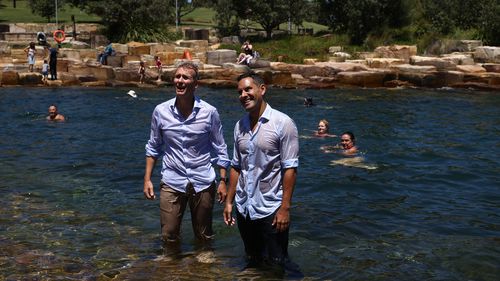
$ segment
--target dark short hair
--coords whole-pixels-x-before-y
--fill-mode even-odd
[[[342,133],[341,136],[345,134],[349,135],[350,139],[354,142],[355,141],[355,137],[353,133],[349,131],[345,131],[347,132]]]
[[[249,71],[240,75],[237,80],[238,82],[246,78],[252,78],[256,84],[260,86],[261,85],[265,84],[264,79],[259,75],[253,71]]]
[[[181,68],[193,70],[195,73],[194,77],[193,77],[196,81],[199,80],[199,75],[198,66],[192,62],[188,61],[184,62],[181,63],[181,64],[177,66],[176,71]]]

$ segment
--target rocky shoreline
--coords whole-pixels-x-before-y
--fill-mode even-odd
[[[160,87],[170,85],[176,65],[185,60],[188,51],[193,61],[200,66],[200,84],[211,87],[236,87],[236,77],[250,68],[235,64],[237,54],[235,50],[218,49],[218,44],[209,45],[208,40],[181,40],[174,43],[144,43],[113,44],[115,55],[108,57],[108,65],[101,65],[97,60],[98,54],[103,50],[103,46],[93,49],[80,42],[71,42],[71,48],[59,48],[58,71],[58,80],[42,82],[41,66],[48,54],[42,46],[37,46],[35,72],[29,72],[25,53],[22,48],[15,48],[6,41],[0,41],[0,86],[42,86],[127,87]],[[291,64],[261,60],[257,61],[249,67],[262,75],[268,84],[278,87],[289,88],[310,88],[314,89],[356,87],[372,88],[383,87],[469,88],[494,91],[500,91],[500,47],[482,46],[476,43],[464,41],[465,51],[452,53],[434,57],[418,56],[416,46],[406,46],[396,45],[379,47],[370,53],[359,53],[356,60],[349,60],[351,55],[341,52],[341,47],[331,46],[330,51],[330,59],[326,62],[319,62],[314,59],[306,59],[303,64]],[[139,84],[139,61],[144,61],[147,67],[146,84]],[[158,75],[154,62],[154,56],[159,56],[164,65],[162,75]]]

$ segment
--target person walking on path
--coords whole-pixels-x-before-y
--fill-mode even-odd
[[[250,267],[259,266],[265,264],[278,265],[286,268],[287,264],[291,264],[288,257],[288,241],[290,222],[290,212],[292,197],[296,179],[299,153],[298,131],[294,121],[285,114],[271,107],[264,99],[267,88],[262,78],[251,71],[238,77],[238,90],[240,102],[248,114],[244,115],[236,124],[234,130],[234,147],[231,165],[229,185],[223,216],[225,224],[230,226],[236,223],[232,215],[233,204],[236,204],[236,218],[240,234],[244,244]]]
[[[223,130],[217,109],[194,95],[198,84],[198,67],[192,63],[186,62],[177,67],[174,77],[174,82],[176,97],[158,105],[154,110],[152,116],[150,138],[146,145],[146,163],[143,192],[147,199],[154,200],[156,197],[151,179],[153,169],[158,158],[162,157],[162,164],[160,190],[160,202],[161,234],[164,241],[169,242],[178,242],[180,238],[180,229],[185,207],[189,204],[193,229],[196,237],[199,241],[206,242],[212,239],[213,235],[212,224],[212,213],[216,192],[220,203],[224,202],[226,195],[226,170],[230,163],[227,153],[227,147],[223,137]],[[211,153],[217,156],[215,162],[220,169],[219,185],[216,191],[216,174],[212,165]]]

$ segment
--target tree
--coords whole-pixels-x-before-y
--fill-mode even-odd
[[[35,14],[39,15],[45,18],[46,18],[49,23],[51,18],[55,17],[55,1],[53,0],[29,0],[28,5],[31,9],[32,13]],[[58,8],[62,7],[64,3],[64,0],[58,0]]]
[[[266,32],[266,37],[269,39],[272,35],[272,31],[277,28],[281,24],[286,22],[290,19],[295,23],[301,24],[305,13],[297,12],[304,7],[308,1],[304,0],[270,0],[266,1],[256,0],[247,0],[243,1],[239,0],[233,0],[233,4],[237,11],[240,18],[252,20],[260,24]]]
[[[174,22],[174,7],[168,4],[171,2],[167,0],[109,0],[105,1],[93,0],[71,0],[72,4],[86,10],[88,12],[100,16],[103,24],[106,28],[106,34],[110,40],[117,42],[140,41],[144,42],[159,41],[167,41],[172,37],[168,32],[168,23]]]
[[[389,27],[400,27],[407,23],[408,14],[404,4],[404,0],[318,0],[320,8],[320,22],[328,25],[330,29],[337,32],[346,33],[350,36],[351,43],[360,45],[371,32],[379,31]]]
[[[232,0],[214,0],[213,7],[215,14],[214,18],[216,22],[218,32],[220,36],[227,36],[237,34],[240,32],[238,15],[235,11],[235,8]]]

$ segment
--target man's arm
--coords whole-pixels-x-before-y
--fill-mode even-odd
[[[220,174],[220,179],[217,191],[218,197],[218,202],[221,204],[226,200],[227,190],[226,191],[227,179],[227,172],[225,167],[220,167],[220,171],[219,176]]]
[[[147,155],[146,160],[146,164],[144,178],[144,183],[143,192],[146,198],[150,200],[154,200],[156,197],[154,193],[152,181],[151,180],[152,172],[156,162],[156,158]]]
[[[229,187],[227,192],[227,196],[225,206],[223,213],[224,221],[226,225],[231,226],[235,224],[235,220],[232,215],[232,212],[234,201],[238,179],[240,175],[241,171],[237,169],[232,167],[230,170]]]
[[[289,168],[285,170],[283,177],[283,181],[282,186],[283,190],[282,203],[275,216],[272,225],[276,227],[277,231],[280,232],[285,231],[289,227],[290,221],[290,214],[291,200],[296,180],[297,168]]]

